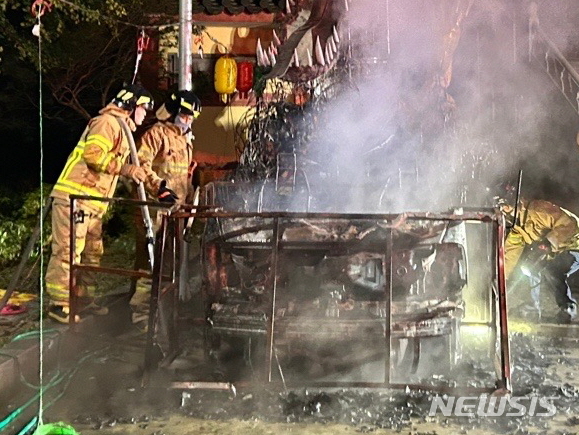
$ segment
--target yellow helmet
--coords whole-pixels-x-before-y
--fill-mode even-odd
[[[154,108],[154,101],[151,93],[141,86],[136,84],[129,85],[125,85],[117,94],[111,102],[124,110],[133,111],[138,106],[143,105],[148,112]]]

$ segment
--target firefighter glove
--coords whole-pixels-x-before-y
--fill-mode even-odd
[[[138,184],[145,181],[147,177],[146,173],[145,173],[144,169],[136,165],[130,164],[126,164],[121,167],[120,174],[126,177],[131,179]]]
[[[179,199],[179,198],[174,191],[166,186],[167,183],[166,180],[162,180],[160,184],[160,185],[158,193],[158,201],[171,204],[175,204],[176,200]]]

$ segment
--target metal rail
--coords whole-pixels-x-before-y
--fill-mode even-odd
[[[169,356],[176,356],[180,348],[177,324],[179,320],[176,282],[179,277],[179,270],[175,262],[185,260],[177,257],[181,234],[179,222],[192,217],[225,219],[248,218],[272,219],[269,228],[274,234],[266,243],[272,251],[269,285],[268,317],[265,321],[265,366],[261,381],[273,386],[278,384],[273,375],[273,360],[276,356],[275,347],[276,323],[283,324],[284,318],[276,319],[277,273],[280,252],[292,248],[292,242],[283,241],[283,221],[294,219],[366,220],[381,221],[381,227],[387,230],[389,236],[383,249],[388,261],[382,262],[386,276],[392,276],[392,233],[412,220],[445,221],[480,221],[490,223],[493,228],[494,251],[496,260],[493,270],[493,282],[491,299],[493,319],[485,324],[492,330],[499,367],[497,378],[499,389],[511,390],[511,377],[506,308],[506,291],[504,282],[503,245],[505,223],[503,217],[494,211],[484,210],[462,214],[424,213],[388,214],[289,213],[285,212],[267,213],[245,213],[223,212],[213,206],[193,206],[188,209],[199,211],[179,212],[164,216],[156,248],[147,343],[145,354],[145,370],[144,383],[155,365],[155,331],[160,321],[168,333]],[[391,381],[391,340],[402,333],[398,328],[396,318],[392,319],[392,279],[384,281],[384,291],[386,304],[384,317],[380,321],[384,328],[385,373],[383,382],[310,382],[311,386],[336,387],[416,388],[435,390],[442,389],[452,391],[452,388],[429,385],[403,385]],[[71,195],[70,236],[70,253],[71,323],[73,325],[78,306],[77,273],[83,270],[127,276],[149,276],[144,272],[75,264],[74,248],[76,228],[75,215],[77,199],[102,200],[106,202],[117,201],[140,205],[141,201],[113,198],[109,199]],[[163,318],[157,306],[163,296],[173,306],[168,318]],[[487,387],[476,391],[490,391]]]
[[[96,197],[87,195],[70,195],[70,205],[69,226],[70,230],[69,241],[69,262],[70,266],[69,279],[69,292],[70,313],[69,322],[72,327],[76,322],[76,316],[79,312],[79,297],[77,285],[77,281],[78,275],[82,270],[114,275],[138,278],[142,277],[147,278],[153,277],[152,272],[143,272],[130,269],[110,268],[99,266],[77,263],[75,254],[76,248],[76,230],[77,204],[79,200],[86,200],[97,201],[107,203],[114,203],[129,204],[135,206],[147,207],[151,206],[164,209],[170,208],[170,205],[155,202],[111,197],[111,198]]]
[[[490,322],[466,322],[471,324],[488,326],[493,332],[493,356],[499,360],[496,381],[500,389],[511,390],[510,356],[507,325],[506,296],[503,267],[503,243],[505,222],[500,214],[489,210],[461,214],[424,213],[388,214],[292,213],[281,212],[265,213],[246,213],[216,211],[200,211],[196,213],[178,212],[167,217],[163,225],[170,228],[174,220],[182,220],[190,217],[223,219],[252,218],[271,219],[265,224],[273,235],[263,242],[272,252],[269,262],[269,279],[266,288],[268,292],[266,315],[258,334],[264,336],[265,364],[257,377],[257,382],[264,382],[272,387],[280,384],[274,376],[275,340],[279,327],[283,326],[286,319],[277,316],[276,309],[278,264],[280,260],[280,253],[291,248],[292,242],[283,241],[283,230],[282,221],[290,219],[302,219],[381,220],[381,227],[390,234],[382,248],[387,261],[382,262],[385,276],[392,276],[392,233],[409,221],[415,220],[466,221],[485,222],[491,224],[493,231],[495,261],[492,267],[492,279],[495,284],[489,287],[492,310],[496,314]],[[384,343],[384,378],[382,382],[325,382],[309,381],[308,386],[335,387],[411,388],[447,391],[456,391],[451,387],[421,384],[411,385],[393,382],[391,371],[391,339],[404,334],[396,330],[397,325],[396,318],[392,312],[392,279],[386,279],[383,290],[386,304],[384,317],[377,320],[383,325]],[[489,392],[497,388],[472,388],[473,392]],[[148,345],[148,355],[155,339],[150,335]],[[147,358],[145,366],[148,370],[152,370],[151,359]],[[157,308],[152,305],[150,312],[153,316],[157,315]],[[217,244],[230,243],[222,239],[212,241]],[[155,329],[154,320],[149,326],[149,333]],[[288,380],[287,385],[299,384],[299,381]],[[216,264],[214,268],[218,277],[220,265]],[[256,231],[260,229],[252,224],[248,226]],[[257,331],[249,327],[248,332],[254,333]],[[212,329],[212,324],[206,324],[207,329]],[[163,243],[157,248],[162,250]],[[183,384],[180,388],[188,389]],[[215,331],[220,330],[216,324]],[[158,255],[164,255],[158,250]],[[155,303],[155,298],[150,302]]]

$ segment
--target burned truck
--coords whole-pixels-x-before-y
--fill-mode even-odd
[[[465,290],[468,285],[468,255],[466,251],[466,226],[484,227],[488,223],[487,240],[491,251],[500,248],[500,218],[491,210],[472,212],[388,214],[232,211],[225,207],[208,214],[203,235],[201,268],[202,272],[201,296],[204,308],[206,358],[232,370],[224,371],[228,380],[280,381],[285,384],[306,382],[321,385],[401,385],[418,384],[425,379],[448,378],[461,357],[461,327],[465,314]],[[500,327],[500,291],[495,268],[498,256],[490,254],[486,277],[486,291],[474,298],[483,312],[480,324],[492,331],[492,354],[501,360]],[[220,192],[240,191],[240,184],[222,182],[209,185],[211,206],[219,205]]]
[[[465,202],[464,197],[484,188],[468,159],[463,141],[452,133],[454,102],[447,91],[451,79],[452,59],[471,1],[433,7],[432,26],[419,26],[432,42],[424,59],[398,65],[394,51],[390,53],[390,27],[381,25],[352,32],[347,20],[348,3],[327,1],[292,3],[291,12],[282,17],[280,37],[274,31],[269,48],[256,45],[256,104],[238,124],[235,136],[240,165],[230,179],[204,185],[203,208],[171,215],[165,223],[170,229],[174,220],[194,218],[203,223],[200,256],[190,268],[199,271],[196,280],[183,273],[188,259],[179,254],[181,265],[172,269],[170,286],[158,282],[160,300],[168,294],[164,289],[178,288],[180,295],[194,280],[199,296],[206,362],[220,369],[225,380],[359,386],[393,386],[424,385],[424,379],[448,379],[460,362],[466,326],[483,332],[490,369],[505,389],[510,385],[504,278],[501,261],[505,222],[493,209],[452,209],[483,202]],[[414,51],[405,49],[407,23],[423,18],[401,1],[396,10],[402,25],[396,38],[398,55]],[[184,347],[176,338],[183,329],[176,321],[166,327],[172,343],[164,353],[167,361]],[[375,41],[370,50],[360,49],[369,41]],[[183,254],[174,244],[168,252]],[[165,315],[161,318],[183,319],[178,315]],[[298,59],[303,51],[307,61]]]
[[[383,359],[391,337],[396,371],[418,371],[420,344],[428,340],[440,341],[441,363],[437,368],[448,372],[458,356],[458,325],[463,313],[461,292],[466,282],[466,267],[463,249],[459,244],[441,242],[441,236],[448,225],[432,226],[431,221],[385,216],[381,219],[353,216],[307,217],[308,215],[234,218],[209,225],[205,238],[207,280],[204,291],[213,346],[220,346],[223,341],[242,346],[246,354],[251,351],[251,340],[258,342],[270,332],[274,343],[273,358],[285,360],[303,376],[349,371],[362,362]]]

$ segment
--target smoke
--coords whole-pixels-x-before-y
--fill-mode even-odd
[[[523,192],[528,196],[542,196],[569,208],[577,185],[576,169],[579,160],[574,139],[576,116],[545,73],[528,59],[528,5],[524,2],[474,2],[470,8],[467,1],[444,2],[391,0],[378,4],[369,0],[360,0],[351,4],[346,19],[340,25],[340,34],[351,50],[350,66],[354,74],[353,84],[335,98],[320,117],[317,138],[309,145],[311,155],[324,167],[322,171],[335,181],[317,208],[324,211],[360,212],[441,211],[457,206],[488,206],[498,183],[507,179],[513,182],[519,170],[523,169]],[[546,2],[539,2],[539,15],[545,13],[544,27],[567,53],[572,45],[573,27],[564,22],[569,7],[548,8]],[[317,166],[307,172],[314,185],[321,168]],[[301,201],[295,208],[304,209]]]

